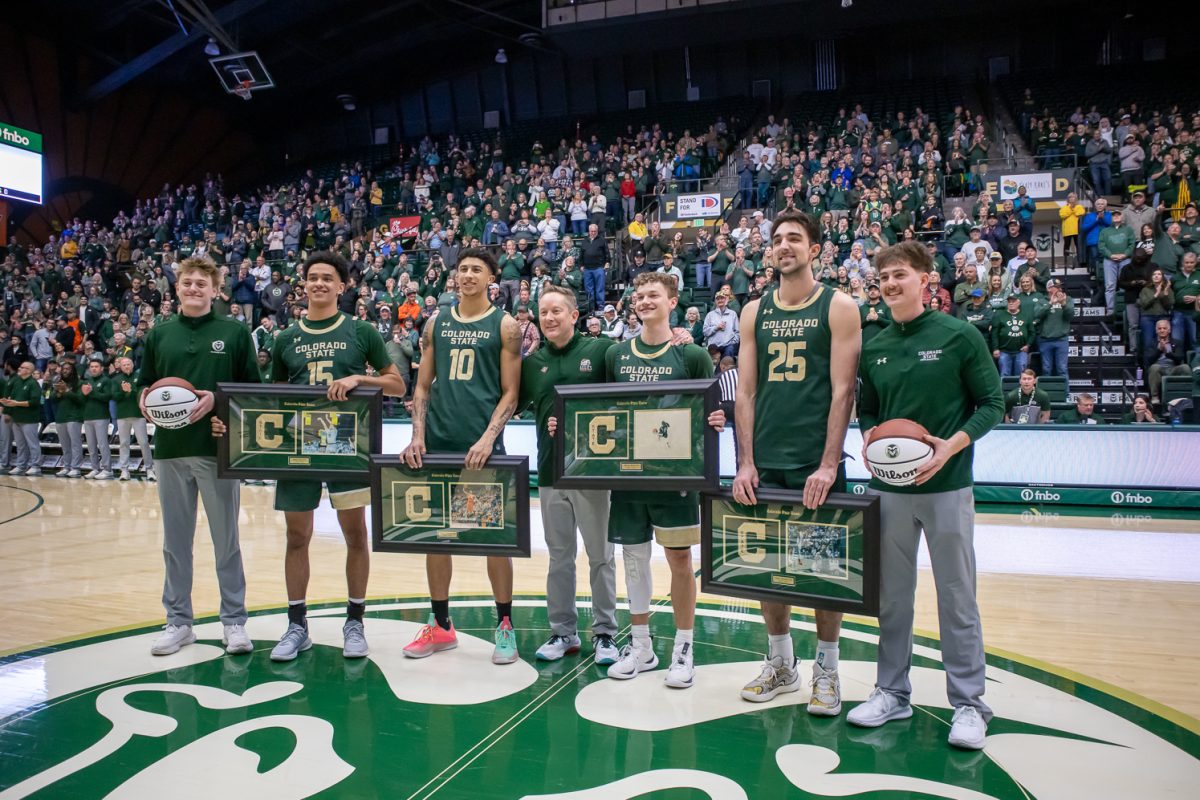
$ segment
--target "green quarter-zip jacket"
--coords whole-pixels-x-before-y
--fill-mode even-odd
[[[261,383],[253,342],[246,326],[232,319],[216,317],[212,311],[202,316],[193,318],[180,313],[153,328],[146,337],[139,379],[140,387],[147,388],[164,377],[177,377],[188,381],[198,390],[215,391],[218,382]],[[154,441],[155,459],[165,459],[201,456],[216,457],[216,439],[211,435],[210,416],[195,423],[176,429],[157,428]]]
[[[6,408],[5,413],[9,414],[15,424],[27,424],[39,422],[42,396],[41,388],[36,379],[32,377],[24,378],[14,375],[9,382],[7,393],[7,397],[17,402],[28,402],[29,406],[15,406]]]
[[[605,352],[616,342],[606,337],[594,338],[586,337],[576,332],[564,347],[559,348],[547,340],[545,345],[523,361],[522,368],[520,408],[533,405],[536,419],[538,442],[538,486],[553,486],[555,441],[546,430],[547,422],[554,409],[554,386],[605,382]]]
[[[947,439],[962,430],[974,443],[1003,420],[1004,402],[999,376],[985,342],[968,323],[940,312],[927,310],[910,322],[895,322],[864,346],[860,363],[862,386],[858,407],[860,428],[865,431],[891,419],[907,419],[921,424],[935,437]],[[924,494],[952,491],[973,485],[973,443],[951,458],[931,480],[920,486],[890,486],[872,478],[871,487],[879,490],[909,494]]]
[[[109,407],[108,402],[112,397],[112,388],[111,381],[107,375],[102,374],[97,377],[86,375],[81,380],[81,394],[84,386],[90,387],[88,393],[84,394],[83,409],[83,420],[109,420]]]

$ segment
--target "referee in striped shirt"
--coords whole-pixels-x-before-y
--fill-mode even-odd
[[[738,370],[735,359],[729,356],[725,356],[720,360],[718,380],[722,410],[725,412],[728,427],[732,430],[732,424],[730,420],[734,419],[733,415],[738,383]],[[738,438],[735,431],[733,438],[735,451],[735,465],[740,465],[740,455],[738,445]]]

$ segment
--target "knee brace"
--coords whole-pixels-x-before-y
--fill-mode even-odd
[[[631,614],[649,614],[653,585],[650,565],[652,542],[646,542],[635,545],[622,545],[622,553],[626,575],[626,582]]]

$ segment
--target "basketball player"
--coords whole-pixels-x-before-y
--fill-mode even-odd
[[[308,300],[308,315],[279,334],[273,346],[271,374],[274,381],[300,385],[326,385],[330,401],[343,401],[356,387],[379,387],[388,396],[403,397],[406,389],[398,370],[388,356],[381,336],[375,326],[339,311],[337,303],[349,280],[349,263],[337,253],[322,251],[308,256],[300,270]],[[276,487],[274,509],[284,512],[287,541],[284,569],[288,600],[288,628],[270,654],[273,661],[290,661],[313,645],[308,632],[306,598],[310,571],[308,551],[313,533],[314,512],[326,487],[347,545],[346,570],[348,590],[347,619],[343,628],[345,658],[362,658],[369,654],[363,623],[369,568],[369,549],[365,510],[370,503],[370,487],[365,481],[323,482],[316,480],[278,480]],[[214,422],[214,432],[224,433],[224,422]],[[368,364],[378,375],[365,375]]]
[[[650,566],[652,538],[664,548],[671,575],[671,597],[676,627],[674,647],[665,682],[671,688],[689,688],[694,682],[693,626],[695,613],[696,589],[690,548],[700,542],[698,493],[690,492],[614,490],[611,494],[608,541],[622,545],[632,628],[632,642],[621,650],[620,658],[607,669],[609,678],[630,679],[658,665],[649,630],[649,605],[653,587]],[[669,319],[679,300],[675,278],[667,273],[647,272],[636,276],[633,306],[644,327],[638,337],[610,347],[605,355],[607,379],[614,382],[654,382],[713,377],[714,367],[707,350],[694,344],[673,345]],[[719,431],[724,427],[724,412],[718,409],[709,416],[706,422]]]
[[[260,383],[253,344],[245,326],[228,318],[214,315],[212,305],[221,284],[217,267],[208,258],[192,257],[180,263],[176,285],[180,313],[157,324],[146,336],[138,383],[143,387],[138,401],[144,415],[148,387],[164,377],[176,377],[190,382],[200,398],[185,427],[173,429],[157,427],[153,444],[164,533],[163,549],[165,568],[163,603],[167,613],[166,631],[152,644],[151,653],[166,656],[195,641],[192,604],[193,556],[198,496],[202,498],[215,551],[217,578],[221,596],[222,641],[228,653],[250,653],[253,645],[245,630],[245,581],[239,541],[238,519],[240,494],[239,480],[217,479],[216,443],[207,424],[197,424],[213,411],[213,391],[219,381]]]
[[[455,273],[458,286],[458,302],[427,322],[422,332],[421,367],[413,397],[412,440],[401,455],[412,468],[420,468],[424,453],[465,453],[465,467],[470,470],[482,470],[491,454],[503,454],[503,429],[517,407],[521,368],[520,355],[521,330],[516,320],[488,301],[488,285],[498,279],[500,272],[495,257],[480,247],[461,251]],[[449,594],[453,567],[450,555],[432,554],[425,556],[432,609],[431,619],[404,650],[406,657],[421,658],[457,646],[457,637],[449,613]],[[518,658],[516,639],[511,623],[513,569],[510,557],[487,557],[487,568],[496,605],[498,621],[492,663],[500,664],[514,663]]]
[[[610,499],[608,490],[571,490],[554,488],[554,445],[551,430],[554,401],[553,386],[604,382],[605,353],[616,341],[608,337],[593,338],[582,335],[577,326],[579,314],[573,290],[549,285],[543,289],[538,306],[539,322],[547,344],[522,362],[520,407],[534,405],[538,432],[538,487],[540,511],[550,558],[547,579],[547,610],[552,635],[535,653],[540,660],[553,661],[580,650],[581,642],[577,632],[576,581],[577,530],[582,537],[589,564],[592,613],[592,638],[596,664],[611,665],[619,655],[613,638],[617,632],[614,546],[607,539]]]
[[[818,223],[804,213],[789,211],[779,214],[772,225],[772,252],[779,277],[779,288],[750,303],[741,311],[740,329],[753,334],[743,336],[735,412],[741,462],[733,484],[733,496],[739,503],[755,504],[757,487],[802,491],[804,507],[815,510],[825,502],[830,491],[846,491],[842,449],[851,412],[862,337],[858,307],[850,297],[814,281],[812,266],[820,257],[821,241]],[[750,702],[765,702],[800,688],[800,679],[790,632],[790,605],[763,601],[761,608],[768,635],[768,654],[760,675],[742,689],[741,696]],[[842,613],[816,610],[817,646],[807,712],[820,716],[837,716],[841,708],[838,660]]]
[[[880,632],[876,688],[868,700],[848,713],[849,723],[871,728],[910,716],[912,637],[919,538],[924,530],[936,587],[942,652],[949,701],[955,710],[949,736],[949,744],[968,749],[983,749],[991,711],[984,702],[985,662],[981,624],[977,606],[974,551],[973,443],[999,423],[1005,411],[1001,383],[987,346],[965,321],[923,307],[922,299],[933,265],[927,250],[916,242],[904,242],[881,250],[875,259],[881,287],[894,322],[864,348],[860,369],[862,384],[858,409],[865,443],[875,425],[893,419],[907,419],[923,425],[931,434],[925,439],[933,449],[932,459],[918,470],[912,486],[890,486],[873,478],[868,492],[881,498],[882,555]]]

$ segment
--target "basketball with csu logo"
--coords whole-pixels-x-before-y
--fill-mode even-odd
[[[196,390],[191,383],[181,378],[168,377],[155,382],[147,393],[144,403],[148,418],[157,426],[170,429],[181,428],[189,424],[190,414],[199,401]]]
[[[925,441],[928,431],[921,425],[908,419],[892,419],[877,425],[871,432],[865,448],[867,467],[874,476],[884,483],[895,486],[906,486],[912,484],[920,467],[932,459],[934,449]]]

